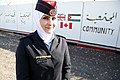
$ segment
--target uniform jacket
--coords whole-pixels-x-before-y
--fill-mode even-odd
[[[20,40],[18,47],[16,51],[16,72],[17,80],[69,80],[70,76],[71,65],[69,53],[67,44],[64,38],[59,36],[54,35],[56,36],[55,37],[52,43],[51,50],[48,50],[42,39],[39,36],[36,30],[35,32],[26,37],[25,37],[21,39]],[[42,56],[40,55],[48,56],[46,55],[51,55],[51,58],[40,59],[36,59],[35,56]]]

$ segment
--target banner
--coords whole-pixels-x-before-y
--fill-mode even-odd
[[[116,45],[118,34],[120,22],[120,7],[119,9],[120,5],[120,2],[111,2],[113,1],[106,2],[103,1],[99,2],[85,2],[84,7],[83,22],[81,33],[81,41],[95,44],[103,45],[108,46],[115,47]]]
[[[58,12],[57,18],[58,22],[58,23],[57,27],[55,31],[56,33],[64,36],[68,39],[75,40],[79,41],[80,39],[80,37],[81,33],[80,35],[81,26],[82,16],[83,2],[77,1],[73,1],[69,2],[59,2],[57,7],[58,9],[57,13]]]

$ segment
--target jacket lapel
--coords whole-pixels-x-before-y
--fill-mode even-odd
[[[32,40],[34,44],[38,49],[39,51],[41,48],[47,52],[49,52],[45,44],[44,43],[44,42],[39,36],[37,32],[38,31],[35,31],[32,36]]]
[[[49,51],[44,43],[44,42],[39,36],[36,30],[33,34],[32,39],[32,40],[38,49],[40,50],[40,48],[44,49],[47,53],[52,55],[53,50],[56,48],[59,43],[59,41],[56,35],[55,36],[55,37],[52,43],[51,50],[52,51]]]
[[[53,51],[57,46],[59,44],[57,36],[55,34],[55,37],[52,44],[51,48],[51,52],[53,52]]]

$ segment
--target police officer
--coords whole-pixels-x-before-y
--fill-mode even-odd
[[[56,14],[57,13],[56,6],[56,1],[46,0],[38,0],[35,10],[35,17],[34,15],[35,20],[34,22],[36,23],[37,29],[35,32],[31,33],[25,37],[20,39],[20,41],[16,51],[16,74],[17,80],[69,80],[70,78],[71,65],[69,53],[68,46],[64,37],[59,36],[54,33],[57,23],[57,19]]]

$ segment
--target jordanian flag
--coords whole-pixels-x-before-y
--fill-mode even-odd
[[[80,18],[81,14],[68,14],[68,21],[80,22]]]

